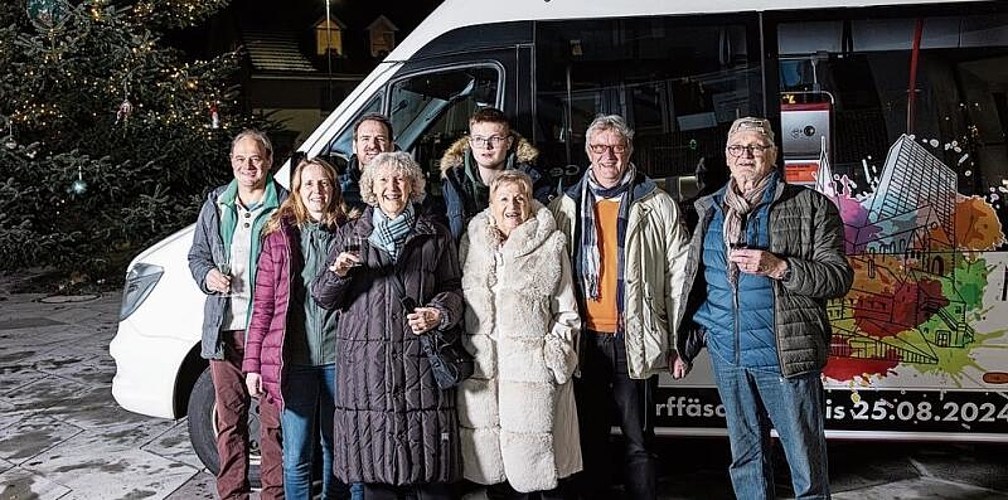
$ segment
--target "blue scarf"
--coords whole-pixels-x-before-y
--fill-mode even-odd
[[[406,238],[412,229],[415,221],[415,210],[412,204],[408,204],[405,210],[394,219],[387,217],[379,207],[374,207],[372,217],[373,229],[368,238],[370,244],[386,251],[392,258],[393,262],[397,261],[399,255],[405,242]]]
[[[595,220],[594,206],[597,199],[606,199],[620,197],[617,224],[617,243],[618,247],[617,272],[617,312],[620,319],[620,329],[622,329],[622,320],[624,292],[624,248],[629,209],[633,201],[633,181],[636,176],[636,167],[630,164],[618,184],[610,188],[603,188],[592,178],[591,169],[585,172],[582,182],[581,204],[582,230],[580,261],[584,290],[586,299],[600,301],[600,254],[598,232],[599,228]]]

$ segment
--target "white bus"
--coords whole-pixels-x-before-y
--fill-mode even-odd
[[[515,118],[514,127],[541,150],[539,163],[564,185],[573,181],[585,168],[584,131],[596,113],[620,113],[636,128],[634,163],[653,177],[671,180],[665,185],[689,207],[690,183],[674,181],[696,176],[711,190],[726,180],[724,150],[727,127],[739,115],[768,115],[778,129],[786,178],[824,192],[838,204],[846,223],[847,249],[857,277],[848,297],[828,303],[833,329],[832,356],[825,370],[828,436],[848,438],[983,441],[1008,441],[1008,255],[1004,230],[1008,212],[1008,1],[932,0],[447,0],[387,57],[301,146],[309,156],[349,157],[352,122],[364,113],[378,111],[392,117],[399,147],[411,153],[429,171],[432,192],[440,191],[436,165],[444,149],[467,130],[467,117],[479,106],[494,105]],[[118,365],[112,391],[119,404],[131,411],[166,418],[189,416],[193,446],[211,469],[215,469],[212,386],[199,347],[203,296],[191,279],[185,258],[193,236],[190,226],[141,253],[129,267],[118,333],[109,348]],[[685,381],[663,380],[649,408],[659,434],[724,435],[723,414],[705,356]]]

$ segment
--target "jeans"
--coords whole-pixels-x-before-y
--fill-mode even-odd
[[[729,470],[736,497],[747,499],[774,499],[775,492],[772,456],[771,427],[775,428],[782,443],[790,470],[796,500],[830,498],[826,443],[824,431],[824,394],[819,371],[788,378],[779,374],[737,366],[711,352],[711,360],[719,393],[724,405],[732,457]]]
[[[653,451],[653,422],[647,418],[646,404],[658,377],[653,377],[647,380],[631,380],[628,375],[624,340],[614,334],[585,331],[580,369],[582,374],[574,382],[584,467],[581,476],[580,492],[583,499],[611,499],[610,482],[613,463],[608,448],[613,406],[617,411],[617,417],[624,439],[623,459],[614,462],[624,466],[626,497],[635,500],[656,500],[656,484]]]
[[[346,485],[336,479],[333,470],[333,421],[335,386],[335,368],[333,364],[318,366],[288,365],[283,372],[283,385],[284,409],[282,415],[284,485],[286,499],[311,499],[311,479],[316,443],[320,443],[323,457],[322,478],[322,500],[350,499],[350,492]]]
[[[249,498],[250,486],[247,478],[249,467],[249,438],[248,417],[251,401],[246,390],[241,366],[244,354],[244,330],[221,331],[225,359],[210,361],[211,376],[214,384],[219,468],[216,484],[219,497],[223,500],[245,500]],[[277,407],[261,397],[259,407],[260,431],[262,499],[283,499],[283,482],[280,419]]]

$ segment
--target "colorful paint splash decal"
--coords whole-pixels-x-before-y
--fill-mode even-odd
[[[1008,301],[1008,268],[1005,263],[993,265],[984,256],[1005,242],[1002,226],[990,201],[985,197],[963,196],[957,192],[957,173],[906,134],[893,143],[879,178],[872,181],[869,192],[854,196],[853,182],[845,177],[834,177],[827,163],[823,161],[815,187],[838,205],[844,220],[847,252],[856,274],[853,288],[845,298],[831,301],[828,309],[833,328],[830,360],[823,373],[834,382],[852,384],[884,382],[885,378],[911,370],[917,375],[940,376],[958,385],[980,383],[973,376],[998,367],[983,366],[976,354],[981,348],[1002,347],[1005,330],[976,332],[973,325],[984,323],[994,306],[990,297]],[[990,288],[996,285],[1004,288],[1003,293]]]

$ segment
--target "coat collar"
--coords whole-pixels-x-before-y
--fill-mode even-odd
[[[471,151],[469,143],[469,136],[465,135],[453,143],[445,152],[440,162],[440,168],[442,177],[447,177],[449,171],[464,167],[467,159],[471,159]],[[512,132],[516,142],[516,144],[508,154],[509,160],[516,164],[526,164],[530,165],[534,164],[539,155],[539,151],[529,142],[523,137],[516,132]]]
[[[652,179],[638,169],[635,177],[633,181],[633,200],[639,200],[655,191],[657,186]],[[574,200],[576,204],[580,205],[581,198],[582,184],[587,181],[587,176],[590,175],[590,167],[585,172],[581,180],[568,188],[565,192],[566,196]]]
[[[520,257],[531,253],[546,243],[557,227],[553,216],[549,209],[533,199],[532,204],[532,216],[522,224],[515,228],[504,242],[500,250],[505,257],[512,258]],[[493,225],[493,218],[491,214],[491,208],[487,208],[473,218],[468,227],[467,231],[469,239],[471,245],[489,251],[495,249],[498,244],[497,232]]]

